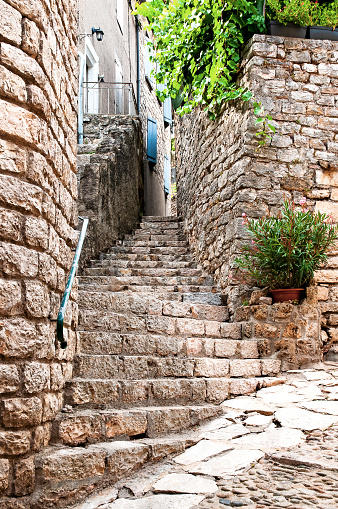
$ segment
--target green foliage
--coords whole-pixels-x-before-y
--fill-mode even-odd
[[[147,17],[149,21],[149,27],[153,32],[156,40],[155,59],[159,66],[159,70],[155,76],[158,83],[165,84],[165,90],[156,92],[161,100],[170,95],[174,100],[180,95],[178,111],[181,115],[191,112],[195,106],[200,105],[214,118],[224,102],[240,98],[245,101],[249,100],[252,96],[251,92],[235,84],[240,65],[240,50],[244,42],[252,33],[265,32],[265,23],[262,13],[262,0],[246,0],[150,0],[141,4],[136,4],[135,14]]]
[[[311,16],[312,4],[311,0],[267,0],[266,4],[267,6],[267,14],[269,18],[277,21],[281,23],[286,24],[290,22],[298,25],[305,26],[311,25]]]
[[[271,133],[275,133],[276,129],[274,125],[270,123],[273,119],[269,114],[265,114],[264,109],[261,102],[254,102],[253,106],[254,108],[254,114],[256,117],[255,125],[260,124],[260,131],[256,133],[256,136],[260,138],[258,142],[260,147],[265,145],[268,139],[272,139]]]
[[[269,18],[284,24],[291,22],[298,25],[305,26],[309,26],[314,25],[331,27],[335,28],[338,24],[338,0],[333,0],[326,2],[319,2],[316,0],[266,0],[267,10],[267,14]]]
[[[236,269],[238,276],[247,277],[253,282],[263,287],[267,286],[271,289],[300,288],[307,285],[312,281],[315,271],[324,265],[327,259],[327,250],[334,244],[338,237],[338,228],[333,226],[331,217],[319,212],[315,213],[305,209],[305,197],[300,202],[303,207],[297,207],[287,199],[278,215],[256,220],[244,218],[243,222],[251,236],[251,242],[242,246],[241,251],[241,256],[236,259]]]

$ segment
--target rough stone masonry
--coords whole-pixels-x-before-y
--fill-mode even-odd
[[[338,42],[310,40],[255,35],[243,53],[241,83],[252,91],[256,100],[261,102],[272,118],[277,132],[264,147],[258,148],[257,130],[253,109],[249,103],[230,104],[216,122],[210,122],[204,112],[196,112],[177,121],[178,213],[184,216],[189,239],[198,261],[217,277],[228,298],[229,309],[232,314],[248,295],[249,287],[232,283],[229,276],[233,275],[234,260],[238,253],[238,246],[246,237],[245,228],[242,224],[242,212],[255,219],[276,212],[285,198],[293,198],[296,202],[304,195],[310,208],[333,214],[334,221],[338,221]],[[318,296],[322,313],[323,339],[329,343],[338,339],[338,289],[337,284],[338,250],[333,248],[327,267],[317,273]]]
[[[72,359],[75,346],[74,327],[77,321],[76,289],[74,290],[67,318],[68,350],[61,351],[55,339],[55,319],[72,257],[71,250],[76,240],[75,226],[77,222],[76,137],[77,56],[76,49],[76,0],[0,0],[0,355],[0,382],[1,404],[0,435],[0,508],[21,507],[20,502],[11,502],[9,497],[27,495],[33,491],[35,482],[34,454],[49,443],[51,422],[62,405],[62,391],[66,380],[72,377]]]

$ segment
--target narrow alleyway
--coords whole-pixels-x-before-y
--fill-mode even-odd
[[[279,385],[261,389],[256,395],[239,397],[223,402],[224,416],[202,426],[188,435],[194,445],[184,453],[160,464],[148,467],[119,483],[114,487],[80,505],[75,509],[184,509],[238,507],[245,509],[284,508],[307,508],[332,509],[338,506],[338,450],[337,446],[338,430],[338,365],[333,363],[314,367],[307,370],[291,371],[275,380]]]

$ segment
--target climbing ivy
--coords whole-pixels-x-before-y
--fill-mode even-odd
[[[235,84],[240,66],[240,50],[244,42],[251,34],[264,31],[263,0],[149,0],[143,3],[137,3],[134,14],[139,14],[149,19],[149,27],[155,35],[155,60],[158,64],[158,71],[154,74],[158,83],[165,84],[165,90],[156,92],[160,99],[171,96],[180,115],[191,112],[195,106],[200,105],[206,110],[211,118],[215,118],[222,104],[227,101],[240,98],[247,102],[252,96],[250,91]]]

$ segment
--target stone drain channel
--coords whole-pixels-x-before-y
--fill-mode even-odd
[[[289,371],[281,377],[271,380],[272,386],[261,389],[254,395],[237,397],[223,402],[224,415],[199,427],[188,435],[194,445],[178,456],[143,469],[109,489],[79,505],[74,509],[184,509],[237,507],[248,508],[306,508],[333,509],[338,507],[338,363],[327,363],[314,366],[305,370]]]

